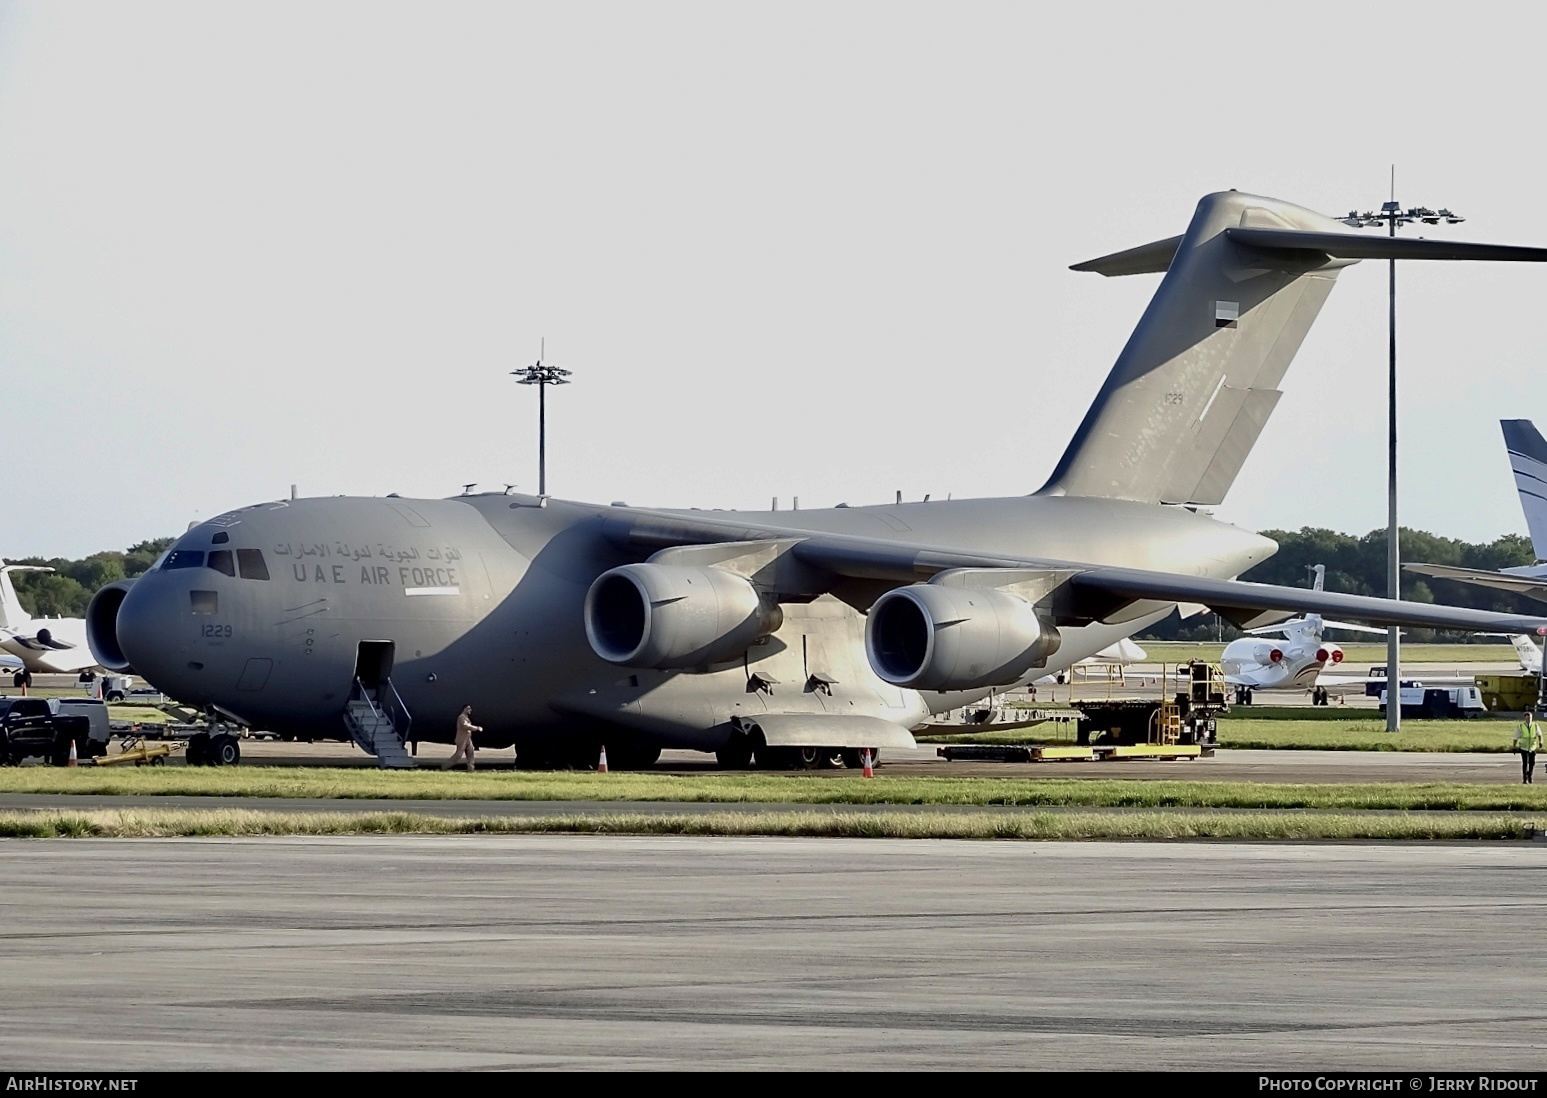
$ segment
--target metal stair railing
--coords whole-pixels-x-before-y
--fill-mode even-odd
[[[383,707],[400,741],[406,744],[409,740],[413,719],[390,677],[383,680],[381,690]]]
[[[345,717],[350,724],[353,736],[361,746],[368,749],[372,755],[376,755],[375,742],[376,729],[382,720],[390,720],[381,711],[358,675],[354,680],[354,685],[346,704]],[[362,699],[369,707],[374,719],[373,727],[368,730],[362,728],[350,710],[347,703],[352,703]],[[368,739],[368,743],[362,741]]]

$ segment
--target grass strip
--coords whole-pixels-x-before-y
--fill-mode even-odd
[[[1219,746],[1242,749],[1387,751],[1452,753],[1459,752],[1509,753],[1513,741],[1514,721],[1403,721],[1400,733],[1386,732],[1379,716],[1376,722],[1364,720],[1312,720],[1296,722],[1272,720],[1228,719],[1218,723]]]
[[[1367,718],[1340,715],[1308,717],[1304,719],[1284,719],[1277,715],[1240,717],[1241,708],[1219,722],[1217,735],[1220,747],[1242,749],[1383,751],[1453,753],[1461,752],[1508,753],[1512,745],[1515,721],[1435,721],[1403,720],[1402,731],[1394,734],[1385,731],[1382,715],[1372,710]],[[1024,728],[975,733],[925,733],[916,737],[919,743],[938,744],[970,743],[1005,744],[1074,743],[1074,730],[1047,724]],[[1330,710],[1315,710],[1322,715]]]
[[[117,795],[238,796],[267,798],[600,801],[758,802],[796,804],[875,804],[1240,809],[1547,811],[1547,785],[1432,783],[1291,783],[1085,778],[890,777],[883,774],[868,780],[849,773],[664,775],[642,773],[381,771],[356,768],[321,769],[237,767],[112,769],[33,767],[0,769],[0,792]],[[1059,766],[1099,766],[1119,770],[1127,763],[1047,764],[1051,772]],[[1503,772],[1513,773],[1514,759],[1505,755],[1497,761]],[[1172,763],[1180,771],[1207,763]]]
[[[1193,839],[1275,840],[1526,840],[1542,829],[1541,821],[1501,815],[1456,816],[1256,813],[1223,815],[1010,813],[963,816],[955,814],[838,814],[787,812],[660,815],[643,814],[454,818],[412,813],[289,813],[284,812],[152,810],[82,812],[0,811],[0,838],[136,838],[316,835],[452,835],[555,833],[619,835],[768,836],[1001,840],[1170,840]]]

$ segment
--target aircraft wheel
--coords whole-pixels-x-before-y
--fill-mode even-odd
[[[799,761],[796,751],[791,748],[759,746],[755,751],[755,761],[757,766],[762,769],[779,770],[795,769]]]
[[[659,759],[661,752],[659,747],[623,744],[617,747],[609,758],[609,766],[621,770],[645,770],[651,768]]]
[[[516,768],[527,770],[551,770],[563,762],[563,754],[558,745],[549,740],[535,740],[516,746]]]
[[[862,749],[846,749],[841,749],[840,756],[843,764],[846,768],[857,770],[862,769],[863,765],[862,753]]]
[[[743,733],[733,733],[728,742],[715,753],[718,766],[722,769],[733,770],[749,769],[752,764],[753,751],[751,743]]]
[[[795,751],[797,761],[800,769],[816,769],[822,766],[825,753],[824,749],[819,747],[798,747]]]
[[[210,762],[214,765],[237,765],[240,761],[240,749],[238,740],[231,736],[221,736],[211,744],[210,753]]]
[[[598,768],[601,745],[598,741],[578,739],[576,741],[565,745],[563,751],[565,765],[573,769],[594,771]]]

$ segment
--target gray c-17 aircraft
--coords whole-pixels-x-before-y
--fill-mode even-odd
[[[1547,620],[1234,580],[1277,550],[1274,542],[1199,511],[1222,501],[1276,404],[1285,371],[1343,267],[1363,258],[1547,260],[1547,250],[1353,235],[1320,214],[1277,200],[1230,191],[1202,198],[1185,234],[1075,266],[1105,275],[1165,273],[1155,295],[1047,483],[1030,496],[792,511],[702,512],[599,505],[514,494],[471,494],[436,500],[334,497],[253,504],[196,525],[143,577],[103,588],[87,611],[91,646],[103,667],[134,671],[179,700],[254,727],[313,736],[347,732],[385,765],[410,765],[404,741],[451,741],[456,713],[469,703],[483,728],[479,747],[515,746],[519,763],[593,764],[603,742],[614,766],[649,766],[664,746],[715,752],[724,766],[810,764],[913,744],[910,729],[1005,687],[1057,672],[1166,616],[1177,603],[1204,604],[1246,628],[1309,612],[1387,625],[1535,633]],[[190,761],[236,761],[236,740],[216,732],[190,744]]]

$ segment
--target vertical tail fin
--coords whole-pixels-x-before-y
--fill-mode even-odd
[[[8,565],[0,558],[0,628],[16,629],[29,623],[32,619],[22,606],[10,578],[10,573],[14,571],[34,571],[53,572],[53,568],[40,566]]]
[[[1542,669],[1543,657],[1542,651],[1528,635],[1511,635],[1510,639],[1517,653],[1517,657],[1523,670],[1529,673],[1540,674]]]
[[[1349,263],[1315,251],[1247,246],[1231,238],[1230,229],[1328,232],[1339,228],[1337,223],[1297,205],[1231,191],[1204,197],[1183,237],[1137,248],[1074,267],[1109,275],[1166,271],[1163,281],[1042,493],[1132,499],[1148,502],[1214,505],[1224,498],[1281,395],[1278,385],[1330,292],[1338,270]]]
[[[1547,560],[1547,443],[1530,420],[1501,420],[1501,426],[1517,489],[1537,560]]]
[[[1314,572],[1314,577],[1312,586],[1312,590],[1317,591],[1322,591],[1324,587],[1326,569],[1324,564],[1318,564],[1307,566],[1307,570]]]

